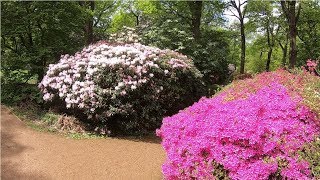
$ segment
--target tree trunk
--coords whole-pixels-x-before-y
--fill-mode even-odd
[[[242,74],[244,73],[245,59],[245,53],[246,49],[245,42],[245,36],[244,23],[242,18],[240,21],[241,38],[241,56],[240,69],[240,73]]]
[[[192,25],[191,29],[193,34],[194,39],[197,41],[200,37],[200,26],[201,22],[202,8],[203,2],[201,1],[188,1],[188,3],[190,10],[192,14]]]
[[[282,64],[284,67],[287,63],[287,48],[288,50],[287,46],[288,48],[287,43],[282,50],[283,51]]]
[[[279,40],[279,44],[281,48],[283,53],[282,60],[282,66],[285,67],[287,63],[287,56],[288,42],[289,35],[286,29],[287,34],[286,35],[286,40],[284,45],[283,46]]]
[[[136,18],[136,26],[139,26],[139,22],[140,24],[139,20],[139,16],[135,16]]]
[[[87,21],[84,27],[85,35],[85,41],[86,45],[87,45],[91,44],[94,40],[93,39],[93,16],[90,15],[90,16]],[[91,11],[94,11],[95,7],[95,2],[93,1],[88,1],[90,2],[85,1],[81,1],[79,2],[80,6],[82,6],[86,8],[88,8],[88,5]]]
[[[271,48],[270,47],[267,55],[268,56],[267,59],[266,66],[266,70],[267,72],[270,71],[270,66],[272,53],[273,49]]]
[[[289,64],[289,68],[294,68],[296,63],[297,55],[296,41],[297,31],[297,23],[300,12],[301,7],[299,3],[299,5],[297,15],[296,12],[296,2],[298,1],[281,1],[282,10],[286,16],[288,24],[289,24],[289,31],[290,47]],[[288,6],[286,4],[287,2]]]
[[[269,49],[268,52],[267,56],[266,69],[267,72],[270,71],[270,66],[272,53],[274,44],[274,39],[275,41],[273,34],[273,29],[271,29],[269,28],[270,24],[269,18],[267,21],[267,41]]]
[[[237,17],[240,22],[240,26],[241,42],[241,49],[240,66],[240,73],[243,74],[244,74],[245,64],[245,50],[246,52],[245,31],[244,21],[245,15],[245,8],[242,12],[241,7],[242,6],[248,2],[246,1],[245,1],[241,3],[240,4],[240,0],[238,1],[238,5],[234,0],[231,0],[230,3],[231,7],[232,7],[236,10],[238,14],[236,16],[236,14],[232,12],[235,17]]]
[[[88,45],[92,43],[93,41],[93,16],[90,16],[90,19],[88,20],[87,27],[87,40],[86,44]],[[91,12],[92,11],[94,11],[95,7],[95,3],[94,1],[90,1],[89,4]]]
[[[296,63],[297,53],[296,46],[296,42],[297,30],[295,12],[295,6],[296,2],[294,1],[290,2],[289,3],[290,7],[289,8],[289,15],[290,21],[289,19],[290,39],[290,56],[289,61],[290,65],[289,67],[293,69]]]

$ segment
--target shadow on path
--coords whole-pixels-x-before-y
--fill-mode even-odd
[[[44,176],[38,173],[25,173],[21,171],[20,166],[17,162],[11,162],[10,158],[17,156],[25,152],[29,148],[19,143],[15,140],[16,136],[23,135],[23,132],[16,132],[18,126],[23,126],[22,122],[12,118],[15,118],[7,108],[1,106],[1,179],[6,180],[6,179],[10,180],[15,179],[49,179]]]

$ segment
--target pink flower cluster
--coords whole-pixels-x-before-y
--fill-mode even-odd
[[[154,72],[161,74],[166,78],[175,78],[175,72],[178,70],[184,70],[194,68],[193,62],[184,55],[168,50],[163,50],[153,47],[145,46],[137,43],[120,45],[106,43],[102,41],[98,43],[90,45],[74,55],[63,55],[58,63],[54,64],[50,64],[47,72],[39,86],[44,95],[43,98],[46,101],[50,101],[55,96],[65,101],[67,108],[77,108],[82,109],[88,112],[94,113],[96,109],[100,107],[106,96],[115,99],[119,96],[126,96],[128,92],[136,90],[140,86],[147,83],[155,78]],[[162,86],[156,84],[152,87],[156,88],[155,92],[159,92],[163,90]],[[110,79],[111,83],[100,83],[106,81],[107,77],[116,77],[116,79]]]
[[[157,135],[162,138],[162,144],[167,154],[167,158],[162,167],[163,173],[166,179],[215,179],[214,174],[214,164],[218,163],[223,166],[231,179],[267,179],[278,172],[283,178],[294,179],[310,179],[310,174],[308,162],[299,159],[296,152],[301,149],[304,144],[313,140],[315,136],[320,134],[319,126],[316,125],[317,118],[314,113],[301,103],[302,98],[292,97],[290,91],[283,84],[276,73],[266,73],[258,77],[259,80],[254,80],[265,84],[252,85],[256,90],[244,93],[235,93],[237,89],[230,88],[211,98],[203,98],[198,102],[173,116],[164,118],[161,128],[157,131]],[[252,80],[240,81],[246,85],[252,83]],[[264,78],[274,79],[274,82],[264,81]],[[230,93],[235,97],[230,99]]]
[[[311,70],[312,70],[317,67],[318,63],[319,62],[311,59],[308,59],[307,61],[307,65],[310,71]]]
[[[306,64],[306,68],[304,67],[301,68],[305,71],[309,71],[312,75],[320,76],[316,69],[319,62],[319,61],[314,60],[310,59],[308,59]]]

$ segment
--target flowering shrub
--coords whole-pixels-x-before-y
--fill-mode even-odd
[[[65,103],[65,107],[69,109],[78,110],[68,112],[79,112],[85,114],[95,122],[99,122],[107,125],[112,130],[128,133],[141,133],[160,126],[161,119],[164,114],[168,115],[177,112],[177,110],[185,107],[197,100],[202,96],[202,87],[201,74],[194,66],[191,60],[181,54],[168,50],[164,50],[135,43],[131,44],[111,44],[104,42],[100,42],[89,46],[74,55],[63,55],[58,63],[49,65],[49,68],[39,87],[43,93],[43,100],[50,101],[57,99]]]
[[[304,66],[301,68],[305,71],[309,71],[312,75],[320,76],[320,75],[317,71],[317,66],[319,62],[320,61],[311,60],[313,59],[308,59],[305,66]]]
[[[254,79],[249,79],[237,81],[212,98],[203,98],[198,102],[173,116],[164,118],[161,128],[156,132],[162,139],[162,144],[167,154],[167,159],[162,169],[166,179],[219,179],[223,178],[240,179],[265,179],[272,178],[305,179],[311,178],[308,162],[299,158],[298,151],[302,149],[304,144],[313,140],[315,136],[320,135],[319,120],[319,113],[310,108],[305,100],[305,89],[308,83],[312,82],[320,84],[320,79],[308,73],[292,74],[282,69],[275,72],[268,72],[257,75]],[[316,88],[311,90],[316,92]]]
[[[299,154],[302,158],[307,160],[309,162],[311,171],[314,177],[319,179],[320,177],[320,137],[318,137],[311,143],[306,144],[303,149],[299,152]]]

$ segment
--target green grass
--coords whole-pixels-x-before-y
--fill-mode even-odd
[[[65,135],[67,136],[66,137],[73,139],[102,139],[106,138],[105,136],[93,134],[91,133],[69,133]]]
[[[37,107],[30,104],[30,107],[26,107],[10,106],[9,109],[20,119],[25,122],[26,125],[31,128],[37,131],[42,132],[54,133],[58,135],[62,135],[68,138],[75,139],[101,139],[106,137],[104,136],[91,133],[82,133],[66,132],[62,132],[55,128],[55,124],[58,120],[61,115],[57,114],[53,112],[43,110]]]

